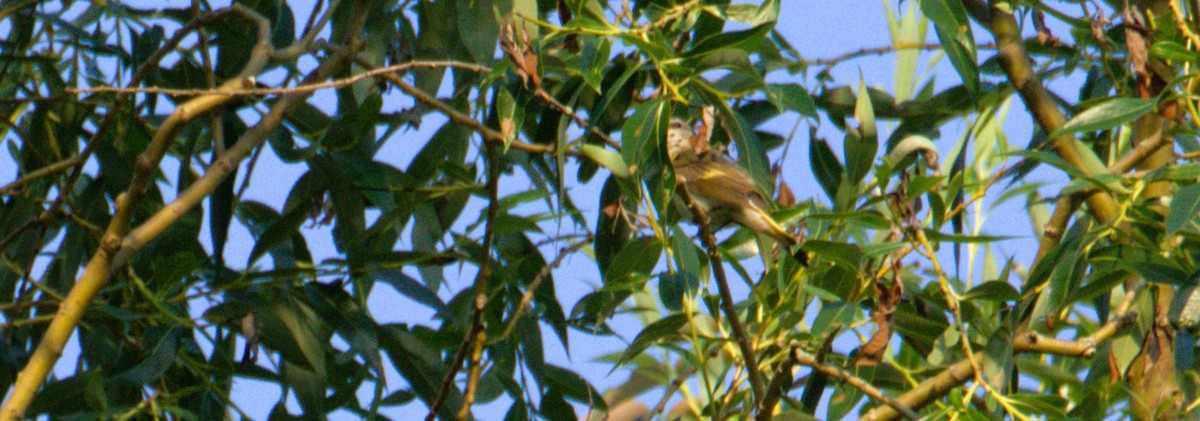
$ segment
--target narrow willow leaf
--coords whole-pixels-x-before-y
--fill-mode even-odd
[[[621,365],[640,354],[646,349],[652,345],[666,339],[680,336],[679,329],[686,325],[688,321],[687,315],[681,313],[677,313],[663,318],[645,327],[635,338],[618,360],[617,366]]]
[[[1115,98],[1092,107],[1078,114],[1065,123],[1061,127],[1050,134],[1051,138],[1083,132],[1089,132],[1108,129],[1130,122],[1155,109],[1157,103],[1151,99],[1129,98]]]
[[[1176,193],[1171,202],[1170,207],[1165,222],[1166,231],[1168,235],[1173,235],[1184,229],[1194,232],[1200,232],[1200,185],[1191,185],[1182,188]]]
[[[627,177],[631,174],[629,168],[625,163],[620,155],[604,147],[586,144],[580,146],[580,150],[584,156],[594,161],[609,170],[617,177]]]

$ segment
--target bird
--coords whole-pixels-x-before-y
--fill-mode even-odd
[[[718,229],[732,221],[750,230],[771,237],[788,251],[799,241],[790,234],[765,210],[768,206],[768,200],[745,169],[721,155],[696,146],[693,142],[694,132],[692,126],[680,119],[675,118],[670,121],[666,138],[668,156],[674,168],[676,179],[708,217],[710,226]],[[807,257],[802,249],[792,255],[801,265],[807,265]],[[681,214],[688,220],[695,220],[686,206],[679,206]]]

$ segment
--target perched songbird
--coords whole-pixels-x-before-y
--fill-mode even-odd
[[[797,240],[775,221],[766,211],[769,202],[745,169],[716,153],[710,153],[706,150],[700,152],[691,140],[695,134],[692,127],[682,120],[672,119],[668,130],[667,141],[668,154],[674,168],[677,181],[685,187],[692,198],[710,219],[710,226],[716,229],[732,221],[755,232],[769,236],[790,252],[791,246],[797,245]],[[807,264],[807,258],[802,250],[793,255],[800,264]],[[679,206],[686,219],[693,220],[691,212],[684,206]]]

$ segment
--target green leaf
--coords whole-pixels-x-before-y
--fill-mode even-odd
[[[529,20],[535,21],[539,18],[538,9],[538,0],[513,0],[512,11],[513,22],[517,24],[517,30],[527,32],[531,40],[538,40],[540,27]]]
[[[769,84],[767,87],[767,95],[769,100],[774,104],[781,109],[796,112],[804,116],[814,119],[818,119],[816,105],[813,99],[803,87],[797,84]]]
[[[834,328],[843,329],[850,327],[854,320],[861,310],[857,304],[839,301],[837,302],[825,302],[821,303],[821,307],[813,321],[813,326],[811,332],[814,335],[822,335]]]
[[[1070,406],[1067,399],[1057,395],[1053,394],[1014,393],[1006,396],[1010,403],[1016,408],[1026,413],[1040,414],[1044,415],[1049,419],[1062,419],[1066,417],[1065,409]]]
[[[664,104],[660,98],[648,102],[637,108],[633,115],[626,120],[622,130],[622,148],[621,155],[627,167],[640,167],[645,157],[645,150],[652,145],[657,145],[658,140],[659,126],[665,126],[665,122],[659,122],[658,117]]]
[[[325,180],[327,186],[340,186],[340,188],[328,188],[328,194],[336,217],[333,229],[333,242],[338,251],[347,254],[352,258],[359,251],[358,247],[366,230],[364,197],[360,189],[347,174],[346,169],[365,167],[370,161],[356,154],[339,154],[331,156],[319,156],[310,162],[312,170]]]
[[[629,168],[622,159],[620,155],[602,146],[598,146],[587,144],[582,144],[580,150],[584,156],[611,171],[614,176],[621,177],[628,177],[630,174]]]
[[[376,335],[377,327],[370,315],[338,284],[327,284],[316,282],[308,282],[304,287],[308,297],[316,311],[350,347],[354,351],[365,360],[376,373],[383,373],[383,366]]]
[[[545,368],[545,384],[552,390],[556,391],[565,397],[600,411],[606,411],[607,405],[599,392],[590,384],[578,374],[567,369],[553,365],[547,364]]]
[[[870,99],[870,95],[866,94],[865,81],[860,77],[859,96],[857,96],[855,108],[855,117],[860,123],[857,133],[848,130],[844,141],[846,160],[846,180],[853,185],[860,183],[870,170],[878,150],[878,140],[874,114]]]
[[[976,46],[971,29],[971,25],[962,3],[952,0],[920,0],[920,9],[934,24],[940,42],[957,73],[959,74],[965,88],[972,97],[978,94],[980,90],[979,70],[977,66]]]
[[[48,382],[42,390],[36,394],[27,411],[28,415],[48,413],[58,415],[65,415],[85,411],[104,406],[107,400],[104,384],[103,370],[91,369],[61,380]]]
[[[662,245],[653,237],[641,237],[628,242],[617,255],[605,276],[605,284],[636,274],[648,275],[659,262],[662,251]]]
[[[509,90],[502,87],[497,89],[496,104],[496,108],[501,127],[511,126],[511,133],[505,133],[503,153],[507,153],[512,142],[520,132],[521,128],[520,124],[522,120],[516,119],[517,107],[515,100]]]
[[[323,194],[325,186],[323,181],[311,171],[301,176],[293,186],[286,202],[283,214],[277,219],[271,222],[257,237],[246,264],[250,266],[260,257],[268,251],[272,252],[286,240],[291,240],[294,236],[298,235],[299,229],[307,217],[307,213],[314,200],[318,198]]]
[[[827,141],[812,136],[810,143],[809,153],[810,159],[810,163],[814,175],[824,191],[831,200],[836,200],[837,196],[837,192],[841,182],[844,170],[840,162],[832,150]]]
[[[781,3],[779,0],[766,0],[759,5],[749,4],[729,4],[724,11],[724,17],[728,20],[734,22],[745,23],[751,25],[757,25],[774,22],[777,20],[780,13]]]
[[[737,31],[725,32],[714,35],[699,41],[695,45],[692,49],[683,54],[682,58],[687,59],[697,59],[722,49],[731,48],[744,48],[760,40],[774,28],[775,22],[767,22],[743,31]]]
[[[529,421],[529,410],[524,400],[515,400],[509,409],[505,416],[504,421]]]
[[[283,359],[308,369],[323,370],[325,365],[325,347],[322,338],[327,327],[323,320],[307,305],[292,297],[288,291],[280,291],[280,293],[268,298],[269,302],[260,304],[256,312],[263,345],[279,351]]]
[[[541,404],[540,413],[547,419],[559,421],[574,421],[578,419],[574,409],[563,398],[560,392],[552,389],[542,397]]]
[[[659,283],[658,285],[659,297],[666,309],[670,311],[680,311],[682,308],[682,301],[694,296],[699,289],[699,279],[695,274],[683,272],[672,272],[659,274]]]
[[[323,414],[327,412],[325,396],[328,382],[328,378],[323,368],[309,367],[285,360],[280,365],[280,370],[286,382],[287,386],[291,388],[304,413],[309,414]]]
[[[859,271],[864,257],[861,247],[854,244],[834,242],[819,240],[809,240],[804,243],[804,249],[819,257],[833,261],[854,271]]]
[[[1154,42],[1150,49],[1151,56],[1162,59],[1179,62],[1194,62],[1200,59],[1200,53],[1195,52],[1180,44],[1172,40],[1162,40]]]
[[[139,387],[152,383],[160,378],[174,363],[180,337],[180,330],[174,328],[164,332],[152,332],[160,335],[154,343],[154,347],[147,358],[128,370],[108,380]],[[154,339],[149,337],[145,339]]]
[[[1020,293],[1012,286],[1006,282],[998,281],[988,281],[973,288],[960,298],[967,300],[1002,301],[1015,301],[1020,299]]]
[[[402,325],[381,326],[377,334],[380,340],[380,345],[387,351],[389,359],[416,395],[429,406],[439,396],[446,369],[437,351],[411,333]],[[456,384],[451,384],[443,405],[438,414],[442,419],[457,419],[455,412],[461,405],[464,398],[462,392]]]
[[[1167,235],[1174,235],[1180,231],[1185,229],[1191,232],[1200,232],[1200,185],[1194,184],[1183,187],[1175,194],[1171,201],[1168,213],[1165,219],[1165,227]]]
[[[837,382],[830,398],[825,419],[829,420],[846,419],[855,409],[859,408],[859,404],[866,395],[860,389],[845,382]],[[876,380],[877,367],[865,365],[859,365],[846,368],[854,376],[870,384],[874,384]]]
[[[627,223],[619,212],[623,212],[622,203],[622,194],[617,176],[610,176],[605,182],[601,190],[599,208],[595,230],[596,234],[593,244],[596,262],[602,278],[606,276],[617,255],[624,247],[631,237],[631,232]]]
[[[679,272],[686,274],[697,281],[700,277],[703,269],[701,265],[701,255],[704,254],[688,236],[676,225],[672,230],[672,249]]]
[[[1152,99],[1146,99],[1122,97],[1102,102],[1078,114],[1069,120],[1048,136],[1052,138],[1083,132],[1089,132],[1109,129],[1132,121],[1156,108],[1156,101]]]
[[[411,390],[406,389],[402,389],[393,392],[383,398],[380,402],[381,406],[390,406],[403,405],[411,401],[417,397]]]
[[[673,339],[681,337],[679,330],[688,323],[688,318],[686,314],[676,313],[667,316],[647,326],[635,337],[633,341],[626,349],[618,360],[616,366],[620,366],[636,357],[649,347],[661,341]]]
[[[1001,324],[988,339],[985,351],[985,356],[982,365],[984,380],[991,385],[992,390],[1002,393],[1007,393],[1014,371],[1013,333],[1014,328],[1011,314],[1001,320]]]

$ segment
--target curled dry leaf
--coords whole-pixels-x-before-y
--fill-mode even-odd
[[[1033,15],[1033,22],[1037,32],[1037,39],[1040,44],[1046,46],[1057,46],[1060,44],[1060,40],[1055,36],[1052,33],[1045,23],[1045,19],[1044,12],[1039,9]]]
[[[541,80],[538,71],[538,61],[536,53],[531,49],[531,41],[528,32],[523,32],[520,38],[516,36],[513,23],[510,23],[505,26],[503,35],[500,44],[501,49],[508,55],[515,65],[516,71],[524,86],[528,87],[531,81],[535,89],[541,86]]]
[[[782,177],[782,168],[780,164],[776,163],[772,165],[772,176],[778,183],[776,202],[780,205],[786,207],[790,207],[795,205],[796,201],[795,195],[786,182]]]

